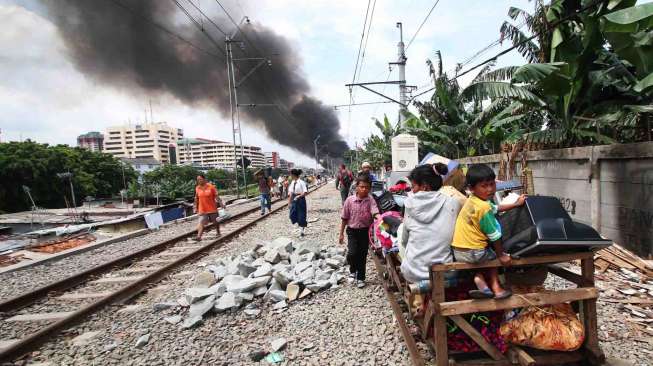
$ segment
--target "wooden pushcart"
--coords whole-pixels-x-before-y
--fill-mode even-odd
[[[471,264],[458,262],[432,265],[430,269],[430,296],[423,317],[414,320],[421,333],[421,339],[425,341],[435,354],[435,362],[436,366],[455,365],[562,365],[570,363],[581,362],[593,365],[600,365],[605,361],[605,357],[599,346],[598,337],[596,303],[599,291],[594,287],[594,252],[579,252],[566,254],[547,255],[518,259],[513,259],[513,267],[540,265],[546,267],[550,273],[574,283],[578,287],[561,290],[529,293],[500,300],[491,299],[475,300],[445,301],[445,284],[444,273],[449,270],[470,271],[502,266],[498,260],[480,264]],[[578,351],[568,352],[538,351],[511,346],[506,354],[501,353],[497,348],[486,340],[462,315],[480,312],[502,310],[532,306],[543,306],[565,302],[578,303],[576,308],[585,327],[585,338],[583,346]],[[383,256],[377,251],[373,258],[413,362],[416,365],[424,365],[424,360],[410,331],[398,299],[410,304],[413,296],[399,270],[400,262],[394,253]],[[461,329],[484,351],[473,354],[457,354],[447,349],[447,318]],[[581,274],[577,274],[555,264],[580,260]]]

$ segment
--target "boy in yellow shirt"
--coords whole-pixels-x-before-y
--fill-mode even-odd
[[[524,204],[526,196],[522,194],[515,204],[497,206],[491,201],[496,191],[495,173],[490,167],[484,164],[475,164],[469,168],[466,177],[466,182],[473,194],[466,202],[459,214],[456,221],[452,245],[455,260],[460,262],[475,263],[481,263],[497,259],[505,266],[511,265],[511,257],[503,251],[501,240],[501,228],[495,216],[497,212],[506,211]],[[474,281],[478,289],[470,291],[469,295],[473,298],[493,298],[502,299],[511,296],[511,292],[502,288],[499,281],[497,267],[484,271],[489,281],[489,286],[483,271],[475,274]],[[488,247],[488,242],[491,242],[494,249]]]

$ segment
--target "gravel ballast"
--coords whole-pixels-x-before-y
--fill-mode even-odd
[[[143,306],[132,311],[117,312],[126,306],[112,306],[93,315],[84,323],[68,330],[43,346],[29,357],[29,362],[49,362],[53,365],[232,365],[271,364],[263,359],[274,347],[280,346],[278,353],[283,359],[281,365],[409,365],[410,358],[371,260],[368,259],[367,287],[359,289],[345,281],[334,288],[288,303],[286,308],[273,309],[275,303],[256,298],[251,302],[260,312],[246,312],[246,306],[220,313],[206,313],[202,323],[190,329],[183,329],[180,322],[186,317],[188,308],[175,305],[178,299],[197,279],[215,259],[234,256],[255,248],[257,243],[285,236],[300,240],[298,230],[290,226],[287,207],[262,221],[198,261],[179,268],[175,272],[186,276],[171,276],[155,285],[158,291],[149,291],[129,304]],[[635,365],[651,365],[650,345],[631,337],[618,304],[599,301],[598,306],[601,345],[609,358],[626,360]],[[308,217],[310,222],[305,241],[315,241],[320,247],[337,246],[340,202],[339,193],[329,184],[308,196]],[[558,288],[570,286],[565,280],[548,281],[547,286]],[[89,338],[74,345],[72,339],[86,334]],[[608,288],[606,284],[598,283],[599,289]]]
[[[188,364],[244,365],[257,363],[252,358],[257,352],[268,354],[274,341],[285,337],[286,343],[278,353],[284,358],[283,364],[312,365],[409,364],[408,354],[398,331],[372,262],[368,262],[368,285],[361,290],[345,282],[334,288],[289,303],[286,309],[273,310],[274,303],[259,298],[252,301],[261,311],[259,315],[247,315],[244,306],[237,310],[205,315],[203,323],[191,329],[181,329],[180,325],[165,320],[176,320],[175,315],[186,315],[179,306],[155,312],[153,305],[175,301],[186,288],[191,287],[197,275],[205,271],[204,266],[210,259],[236,255],[255,247],[256,242],[272,240],[277,237],[286,236],[300,241],[298,230],[290,226],[287,209],[283,209],[240,235],[224,246],[209,253],[208,257],[178,269],[177,273],[193,270],[193,274],[183,277],[172,276],[156,285],[164,291],[149,292],[137,299],[134,304],[144,305],[139,311],[118,313],[118,306],[105,309],[81,325],[74,328],[45,345],[32,357],[31,362],[49,361],[53,364],[74,365],[98,364],[107,365],[165,365]],[[307,196],[309,225],[304,241],[316,241],[319,246],[337,246],[340,201],[338,192],[330,184]],[[71,339],[90,331],[101,331],[82,345],[72,345]],[[148,343],[136,346],[138,340],[149,333]]]

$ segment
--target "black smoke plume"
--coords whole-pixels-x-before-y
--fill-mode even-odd
[[[231,116],[227,83],[226,58],[198,27],[194,27],[192,23],[171,0],[43,0],[48,16],[54,22],[66,45],[68,56],[82,73],[101,82],[133,93],[170,94],[190,106],[211,105],[225,117]],[[320,142],[331,156],[340,156],[347,146],[339,134],[339,122],[334,110],[309,96],[310,86],[302,73],[298,56],[286,39],[258,23],[246,23],[241,26],[242,31],[233,38],[241,42],[233,44],[235,58],[271,56],[271,64],[260,67],[238,89],[239,104],[276,104],[280,107],[241,107],[241,121],[262,127],[275,141],[313,156],[313,139],[320,134]],[[203,10],[226,34],[234,34],[235,26],[224,14],[215,16],[216,12],[209,13]],[[225,37],[206,19],[202,19],[203,28],[224,52]],[[259,61],[246,60],[237,62],[237,80],[247,74]],[[202,16],[185,0],[178,1],[198,22]],[[183,40],[166,32],[161,26],[203,49],[195,48]],[[205,50],[216,55],[211,57]]]

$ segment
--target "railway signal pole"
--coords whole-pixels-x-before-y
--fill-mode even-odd
[[[390,68],[394,65],[398,66],[399,80],[391,81],[368,82],[345,84],[345,86],[351,89],[352,87],[357,86],[399,105],[399,117],[400,125],[403,126],[408,106],[410,93],[418,87],[406,84],[405,69],[407,58],[405,54],[405,46],[403,42],[403,32],[402,23],[399,22],[395,24],[399,30],[400,36],[400,40],[397,46],[398,48],[398,58],[396,62],[389,62]],[[399,100],[388,96],[371,88],[372,85],[385,85],[389,84],[398,85],[399,89]]]

